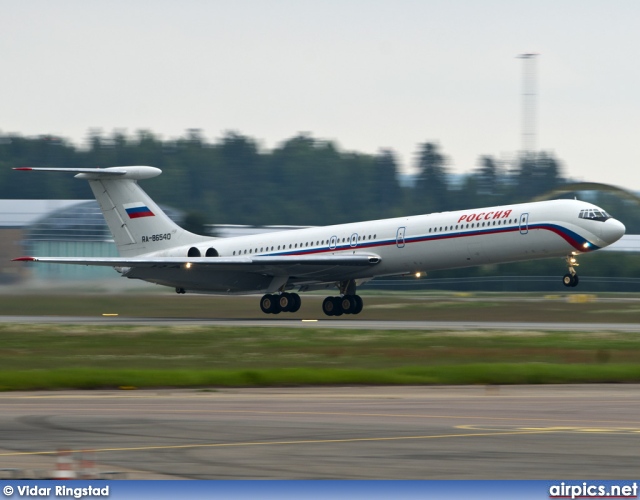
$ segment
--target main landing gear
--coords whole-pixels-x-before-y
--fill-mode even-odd
[[[363,299],[358,295],[343,295],[341,296],[325,298],[322,305],[323,312],[328,316],[339,316],[343,314],[359,314],[363,308]]]
[[[355,280],[347,280],[339,283],[340,295],[335,297],[328,297],[323,301],[322,308],[323,312],[328,316],[340,316],[343,314],[359,314],[363,308],[363,299],[358,295],[356,295],[356,287]],[[301,305],[301,300],[299,295],[295,293],[281,292],[282,293],[268,294],[264,295],[260,301],[260,307],[263,312],[267,314],[278,314],[281,312],[295,312],[299,310]]]
[[[322,308],[324,313],[328,316],[339,316],[343,314],[359,314],[363,308],[363,299],[358,295],[356,295],[356,285],[354,280],[347,280],[349,281],[340,282],[339,286],[341,295],[336,297],[328,297],[323,301]]]
[[[579,283],[579,278],[576,271],[575,272],[574,265],[576,268],[579,264],[574,256],[570,255],[571,256],[567,256],[566,260],[568,267],[569,272],[562,277],[563,284],[567,287],[576,287]]]
[[[294,312],[298,311],[301,305],[301,299],[299,295],[295,293],[289,293],[285,292],[280,294],[267,294],[262,297],[260,303],[261,310],[265,313],[270,314],[277,314],[281,312]]]

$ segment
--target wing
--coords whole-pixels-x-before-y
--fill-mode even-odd
[[[209,272],[216,271],[227,271],[246,272],[274,276],[312,276],[322,279],[341,279],[341,277],[378,264],[382,259],[376,254],[353,254],[352,255],[300,256],[201,257],[197,258],[179,257],[144,257],[128,258],[116,257],[112,258],[70,257],[21,257],[12,260],[16,261],[115,267],[136,269],[140,268],[205,270]]]

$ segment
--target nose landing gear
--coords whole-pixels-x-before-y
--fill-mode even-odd
[[[566,260],[568,267],[569,273],[565,274],[562,279],[563,283],[566,287],[576,287],[579,283],[579,278],[574,268],[578,266],[577,259],[572,255],[568,255]]]

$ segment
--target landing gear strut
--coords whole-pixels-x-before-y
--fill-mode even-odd
[[[261,298],[260,305],[262,311],[267,314],[278,314],[281,312],[295,312],[299,310],[301,305],[301,300],[298,294],[284,292],[279,294],[266,294]]]
[[[575,272],[574,265],[576,268],[579,264],[574,256],[570,255],[571,256],[567,256],[566,260],[568,267],[569,272],[563,276],[563,284],[567,287],[576,287],[579,283],[579,278],[576,271]]]
[[[341,282],[339,286],[341,295],[337,297],[328,297],[323,301],[322,308],[323,312],[328,316],[339,316],[343,314],[359,314],[363,308],[363,299],[358,295],[356,295],[356,285],[354,280],[348,280],[350,281]]]

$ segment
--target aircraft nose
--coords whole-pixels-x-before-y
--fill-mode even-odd
[[[612,218],[605,221],[602,228],[601,233],[601,237],[607,244],[611,244],[619,240],[625,233],[626,229],[623,223],[615,219]]]

